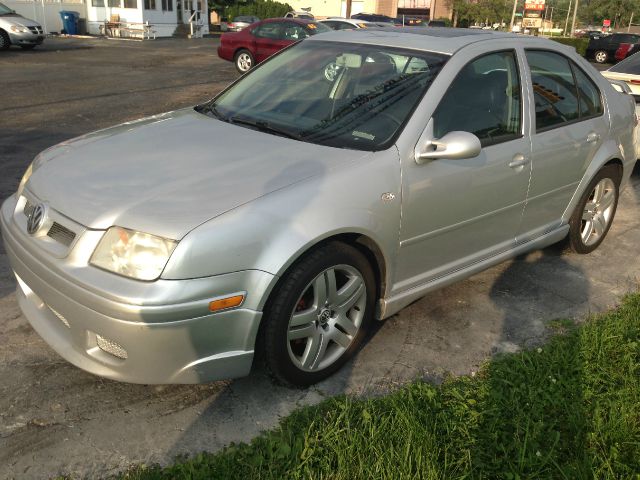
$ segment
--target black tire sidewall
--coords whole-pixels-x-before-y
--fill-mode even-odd
[[[0,30],[0,35],[3,39],[3,43],[0,47],[0,51],[1,51],[9,49],[11,42],[8,34],[2,30]]]
[[[358,250],[352,246],[340,243],[331,243],[309,253],[299,260],[290,268],[276,287],[265,309],[261,339],[263,343],[262,352],[267,368],[282,383],[300,386],[308,386],[329,377],[344,365],[359,349],[366,335],[373,317],[377,295],[373,270],[366,257]],[[365,311],[358,333],[347,350],[331,365],[321,371],[307,372],[299,369],[289,357],[287,335],[290,317],[300,296],[312,280],[323,271],[333,266],[342,264],[351,266],[359,271],[365,283],[367,297]]]
[[[234,57],[234,64],[238,72],[242,74],[246,73],[252,69],[255,65],[255,59],[253,55],[249,50],[243,49],[237,52]],[[238,60],[241,54],[248,54],[251,59],[251,65],[249,69],[245,71],[241,70],[238,65]]]
[[[600,170],[592,179],[576,207],[570,220],[569,243],[572,250],[577,253],[584,254],[590,253],[596,249],[605,239],[613,223],[617,209],[619,197],[619,187],[621,179],[621,169],[616,165],[607,165]],[[596,184],[605,178],[610,178],[613,182],[615,186],[615,200],[612,213],[611,218],[601,238],[595,243],[588,246],[582,241],[581,232],[582,213],[587,202]]]

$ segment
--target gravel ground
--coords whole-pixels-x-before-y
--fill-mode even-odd
[[[298,390],[275,387],[261,371],[243,379],[192,386],[152,386],[124,384],[97,378],[64,362],[34,332],[19,311],[14,294],[15,283],[4,252],[0,246],[0,465],[0,478],[45,478],[59,474],[93,478],[120,471],[133,463],[167,463],[177,455],[216,450],[232,441],[247,441],[293,409],[339,393],[381,393],[419,376],[438,380],[447,374],[469,374],[496,351],[510,351],[545,340],[545,322],[560,317],[580,318],[616,304],[622,294],[638,287],[640,246],[640,171],[636,168],[632,186],[622,196],[617,218],[606,242],[590,256],[576,256],[553,247],[518,258],[423,298],[380,325],[355,360],[336,376],[310,389]],[[42,47],[30,52],[15,50],[0,53],[0,199],[12,194],[25,167],[38,152],[62,140],[128,120],[193,104],[208,98],[237,77],[233,65],[216,58],[217,40],[160,40],[142,43],[101,40],[51,39]]]

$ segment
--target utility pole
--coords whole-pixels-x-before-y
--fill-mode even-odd
[[[513,28],[515,20],[515,15],[517,7],[517,4],[518,0],[514,0],[513,9],[510,25],[510,33],[513,29]]]
[[[346,0],[346,9],[345,16],[346,18],[350,18],[351,14],[352,4],[352,0]]]
[[[566,19],[563,33],[565,37],[567,34],[567,30],[569,17],[571,9],[572,4],[572,0],[570,0],[569,7],[568,7]]]
[[[553,6],[549,8],[551,8],[550,16],[550,20],[551,28],[550,26],[550,32],[549,32],[551,36],[553,36],[553,32],[551,30],[553,30],[553,12],[554,8]]]
[[[631,27],[634,14],[634,12],[632,12],[630,18],[627,30],[627,32],[630,32],[630,27]]]
[[[573,12],[572,26],[570,34],[570,37],[574,37],[575,33],[575,28],[577,13],[578,8],[579,0],[575,0],[574,13]]]

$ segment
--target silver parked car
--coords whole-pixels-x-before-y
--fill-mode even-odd
[[[0,3],[0,51],[8,49],[12,45],[17,45],[24,49],[32,49],[44,42],[44,32],[42,27],[39,23],[21,16],[4,4]]]
[[[311,37],[271,58],[207,103],[89,134],[50,148],[36,157],[14,194],[3,203],[0,219],[6,250],[18,281],[18,303],[35,330],[64,358],[83,369],[116,380],[150,383],[190,383],[248,375],[256,353],[278,379],[305,386],[331,375],[358,350],[372,321],[389,317],[424,294],[520,254],[564,240],[578,253],[589,253],[602,242],[613,221],[620,190],[628,183],[634,161],[634,102],[630,95],[619,93],[571,48],[547,40],[477,30],[408,28],[401,31],[339,31]],[[325,67],[333,63],[337,74],[327,79]]]
[[[255,16],[238,16],[233,18],[231,22],[226,23],[226,31],[235,32],[239,31],[251,25],[252,24],[260,21],[260,18]]]

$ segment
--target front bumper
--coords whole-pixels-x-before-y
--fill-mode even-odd
[[[97,375],[120,381],[151,384],[178,383],[199,383],[247,375],[251,368],[255,340],[262,314],[258,307],[275,277],[265,272],[249,271],[189,280],[159,280],[155,282],[134,282],[140,288],[125,299],[116,286],[113,291],[100,293],[92,286],[78,284],[78,279],[56,265],[70,262],[69,258],[55,259],[39,248],[14,219],[17,200],[11,196],[2,206],[0,221],[5,248],[18,282],[17,296],[22,311],[35,330],[55,351],[72,364]],[[211,314],[207,305],[212,299],[241,291],[246,293],[245,303],[237,309]],[[105,272],[95,272],[101,275],[108,275],[115,286],[120,282],[129,285],[133,281]],[[85,265],[85,269],[97,270]]]
[[[31,32],[24,32],[18,33],[9,31],[10,42],[14,45],[38,45],[43,43],[45,37],[43,33],[39,34],[35,34]]]

